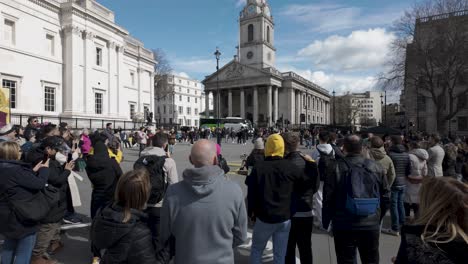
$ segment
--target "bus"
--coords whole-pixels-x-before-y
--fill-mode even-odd
[[[219,123],[219,127],[223,128],[226,124],[238,124],[246,126],[250,131],[252,128],[252,124],[250,120],[241,118],[239,117],[227,117],[225,118],[220,119],[208,118],[201,118],[200,121],[200,128],[204,129],[207,128],[217,128]]]

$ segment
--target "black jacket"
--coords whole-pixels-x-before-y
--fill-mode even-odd
[[[291,152],[284,158],[295,164],[303,173],[304,181],[302,185],[297,186],[295,194],[295,208],[297,212],[308,212],[312,210],[313,206],[313,197],[319,188],[320,184],[320,179],[316,162],[306,162],[301,156],[300,152]]]
[[[290,161],[277,157],[268,157],[263,161],[258,162],[246,180],[248,187],[248,214],[250,217],[254,216],[266,223],[280,223],[289,220],[296,211],[291,207],[293,191],[305,181],[303,172]]]
[[[245,164],[247,168],[253,168],[258,161],[263,161],[265,159],[264,154],[259,153],[255,153],[253,152],[247,157],[246,162],[246,164]]]
[[[395,264],[459,264],[466,263],[468,259],[468,244],[463,239],[458,238],[449,243],[438,243],[437,245],[430,243],[424,246],[421,236],[424,230],[424,226],[413,226],[406,225],[402,229],[400,246]]]
[[[380,226],[380,209],[377,214],[365,217],[358,217],[347,213],[345,207],[347,195],[345,180],[345,178],[348,172],[348,167],[343,159],[338,159],[333,165],[329,175],[324,182],[323,196],[322,223],[324,228],[328,228],[330,221],[333,221],[333,230],[379,230]],[[378,179],[373,179],[378,182],[380,187],[380,198],[381,202],[387,201],[389,189],[385,173],[381,165],[372,160],[368,160],[368,169],[372,171],[377,178]],[[357,165],[363,165],[366,159],[360,155],[348,155],[345,159],[350,163]]]
[[[402,145],[395,145],[390,147],[388,155],[392,159],[395,169],[396,177],[394,182],[392,186],[394,187],[401,186],[406,186],[406,177],[411,174],[411,165],[409,155],[406,151],[405,147]]]
[[[156,263],[156,255],[152,240],[151,232],[146,223],[147,215],[142,212],[131,209],[131,218],[127,223],[123,223],[124,214],[123,209],[119,206],[113,205],[105,207],[99,211],[93,221],[91,229],[91,239],[96,247],[100,250],[106,250],[102,258],[101,263],[106,264],[152,264]]]
[[[94,154],[88,156],[86,163],[86,171],[89,178],[93,186],[92,199],[102,199],[110,202],[113,198],[116,186],[118,180],[122,174],[121,168],[115,159],[109,158],[108,150],[104,143],[98,141],[94,148]]]
[[[0,160],[0,169],[1,173],[0,182],[0,234],[12,239],[18,239],[37,231],[37,224],[28,223],[28,224],[19,222],[14,213],[9,206],[8,199],[15,199],[22,200],[30,197],[44,188],[47,182],[47,178],[50,170],[46,168],[40,168],[38,175],[33,172],[30,165],[19,161],[14,161]]]

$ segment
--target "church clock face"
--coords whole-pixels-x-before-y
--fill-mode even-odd
[[[250,51],[247,53],[247,57],[248,59],[252,59],[254,54],[252,53],[254,52]]]

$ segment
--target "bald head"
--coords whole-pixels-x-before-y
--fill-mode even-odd
[[[346,153],[353,154],[360,154],[362,151],[362,144],[361,139],[359,136],[355,135],[351,135],[344,138],[344,150]]]
[[[216,149],[216,145],[212,142],[208,140],[198,140],[193,146],[191,150],[190,159],[191,163],[197,168],[199,168],[205,166],[216,165],[217,161]]]

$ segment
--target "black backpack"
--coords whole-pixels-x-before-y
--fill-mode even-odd
[[[148,155],[150,156],[142,156],[135,162],[133,166],[134,170],[141,169],[145,169],[149,172],[151,185],[151,192],[150,197],[147,204],[157,204],[163,199],[167,189],[168,185],[165,173],[163,168],[165,163],[166,157],[164,156]]]
[[[378,178],[373,171],[368,168],[370,161],[366,159],[364,163],[360,165],[356,165],[349,162],[344,157],[344,161],[348,168],[345,180],[345,186],[347,195],[346,198],[346,206],[345,204],[346,211],[352,215],[363,217],[376,214],[378,209],[380,206],[380,191]]]
[[[325,181],[325,179],[327,175],[327,170],[332,167],[335,161],[333,150],[331,153],[327,154],[317,149],[320,154],[320,157],[318,163],[318,168],[320,179],[320,181]]]

